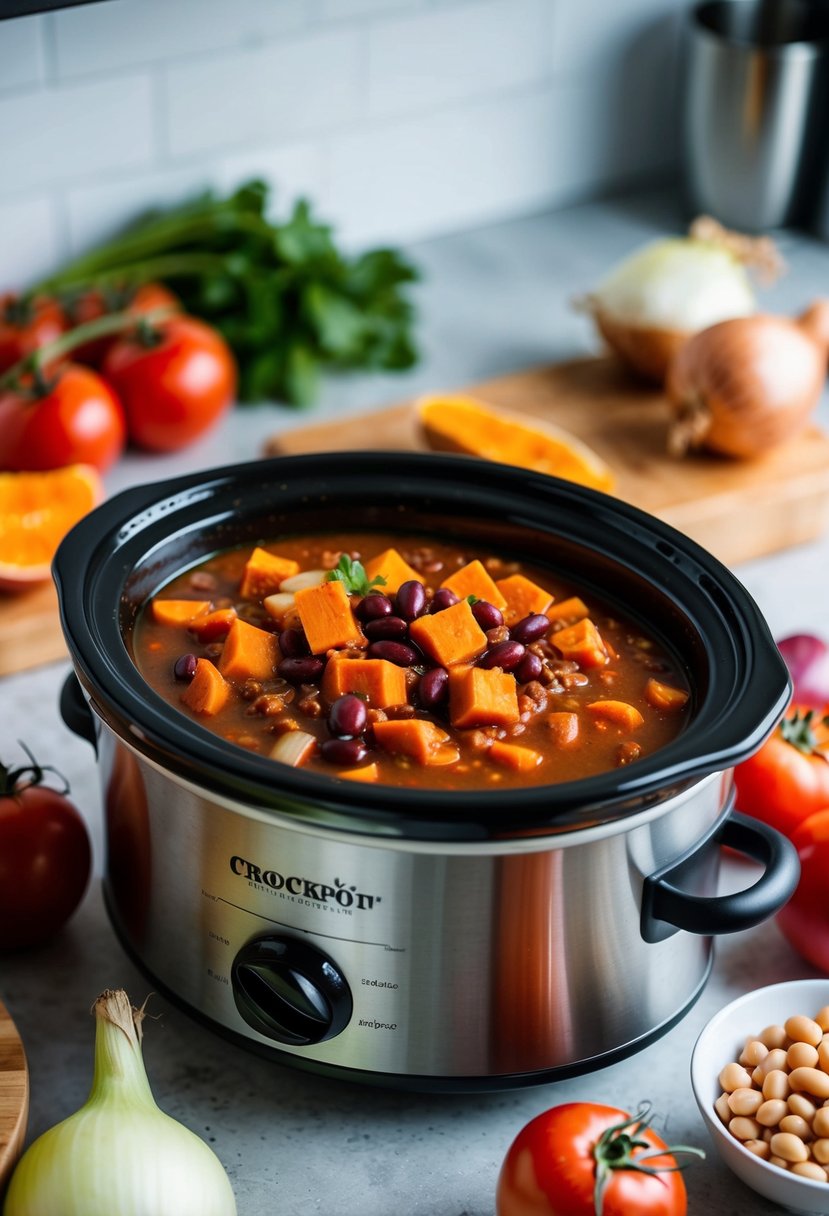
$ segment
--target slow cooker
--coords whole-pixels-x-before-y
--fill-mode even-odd
[[[388,453],[346,453],[261,461],[128,490],[92,512],[64,540],[54,561],[62,621],[75,670],[62,696],[63,717],[97,749],[106,825],[105,899],[115,931],[158,988],[231,1039],[279,1061],[350,1080],[421,1089],[503,1088],[547,1081],[604,1065],[645,1045],[675,1024],[699,996],[712,965],[712,936],[754,925],[775,912],[794,890],[799,870],[793,848],[773,830],[732,813],[731,767],[757,749],[781,716],[790,694],[789,676],[755,603],[730,572],[688,538],[617,499],[558,480],[466,458]],[[143,603],[174,575],[228,546],[328,530],[333,526],[447,536],[558,570],[642,624],[684,666],[693,687],[691,718],[678,738],[649,757],[600,776],[540,787],[454,792],[363,785],[277,764],[222,740],[167,704],[143,680],[129,655],[129,633]],[[764,870],[748,889],[727,896],[715,894],[723,844],[759,859]]]

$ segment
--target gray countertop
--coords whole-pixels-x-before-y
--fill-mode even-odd
[[[633,1110],[646,1097],[654,1102],[659,1127],[672,1142],[705,1144],[706,1134],[691,1093],[687,1067],[696,1033],[717,1009],[750,987],[815,974],[792,954],[773,923],[719,942],[712,977],[698,1004],[664,1038],[624,1062],[580,1078],[518,1091],[471,1096],[404,1094],[326,1080],[267,1063],[228,1044],[158,996],[145,1035],[145,1059],[158,1104],[208,1139],[229,1171],[241,1216],[299,1216],[316,1211],[331,1216],[493,1216],[496,1177],[508,1144],[526,1121],[552,1104],[589,1099]],[[592,287],[606,269],[640,242],[683,225],[679,212],[659,193],[593,204],[433,241],[410,250],[425,274],[419,292],[423,362],[408,376],[329,380],[314,419],[375,407],[405,396],[597,350],[591,327],[570,306],[571,297]],[[0,755],[15,758],[20,737],[69,778],[74,801],[90,822],[97,873],[78,912],[60,936],[42,948],[0,960],[0,991],[24,1038],[31,1070],[30,1138],[73,1111],[84,1099],[91,1079],[93,1024],[87,1010],[104,987],[124,986],[138,1004],[150,987],[118,945],[104,912],[100,887],[102,852],[100,797],[92,751],[63,726],[56,700],[69,663],[59,663],[0,680]],[[738,575],[759,603],[776,637],[795,632],[829,633],[829,538],[738,567]],[[310,419],[276,407],[239,408],[217,431],[187,452],[164,458],[128,456],[109,477],[108,489],[255,456],[272,432]],[[797,312],[829,283],[829,247],[785,233],[780,239],[791,270],[764,298],[769,310]],[[691,1212],[768,1214],[778,1209],[745,1189],[710,1151],[706,1163],[692,1165],[686,1174]],[[749,868],[728,861],[723,880],[740,886],[751,880]]]

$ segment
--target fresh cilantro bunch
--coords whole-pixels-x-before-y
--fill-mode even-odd
[[[364,597],[371,591],[386,585],[386,579],[379,574],[369,581],[366,570],[359,560],[353,560],[345,553],[340,556],[336,567],[328,572],[325,582],[337,581],[342,582],[348,594],[357,594]]]

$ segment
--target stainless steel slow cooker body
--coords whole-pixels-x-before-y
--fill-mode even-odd
[[[783,711],[790,689],[785,668],[753,602],[728,572],[689,540],[616,500],[552,479],[455,458],[353,453],[259,463],[126,492],[92,514],[64,541],[55,563],[64,627],[80,684],[65,690],[63,716],[98,748],[107,830],[106,898],[113,922],[126,947],[164,990],[224,1033],[277,1059],[352,1079],[419,1088],[465,1089],[530,1084],[599,1066],[643,1045],[673,1025],[700,993],[712,961],[712,934],[757,924],[785,901],[797,880],[797,856],[776,833],[730,815],[730,766],[758,746]],[[144,601],[176,572],[229,545],[310,530],[365,528],[450,535],[568,571],[575,582],[641,619],[690,670],[695,692],[690,725],[656,756],[602,777],[541,788],[468,794],[366,787],[279,766],[233,747],[172,709],[142,681],[128,653],[129,630]],[[754,887],[730,897],[714,895],[723,841],[760,859],[766,868]]]

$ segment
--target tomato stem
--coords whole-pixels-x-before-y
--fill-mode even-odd
[[[593,1148],[593,1156],[596,1163],[596,1171],[594,1193],[595,1216],[602,1216],[605,1190],[615,1170],[630,1170],[655,1176],[661,1173],[677,1172],[685,1168],[688,1162],[657,1166],[649,1166],[642,1163],[653,1158],[686,1154],[705,1159],[704,1150],[691,1146],[680,1145],[661,1148],[654,1146],[640,1135],[650,1127],[652,1116],[650,1103],[642,1103],[636,1115],[606,1129]],[[646,1150],[637,1153],[637,1149]]]
[[[14,768],[0,762],[0,797],[14,797],[28,788],[42,784],[46,773],[50,773],[58,777],[63,784],[63,788],[57,792],[64,795],[70,793],[70,786],[65,777],[54,767],[50,765],[40,765],[28,747],[22,741],[18,740],[19,745],[31,763]],[[29,780],[23,780],[29,774]]]
[[[811,709],[804,712],[797,710],[789,717],[784,718],[779,726],[783,740],[805,755],[820,758],[829,761],[829,757],[817,736],[815,728],[820,725],[829,728],[829,716],[818,715]]]

